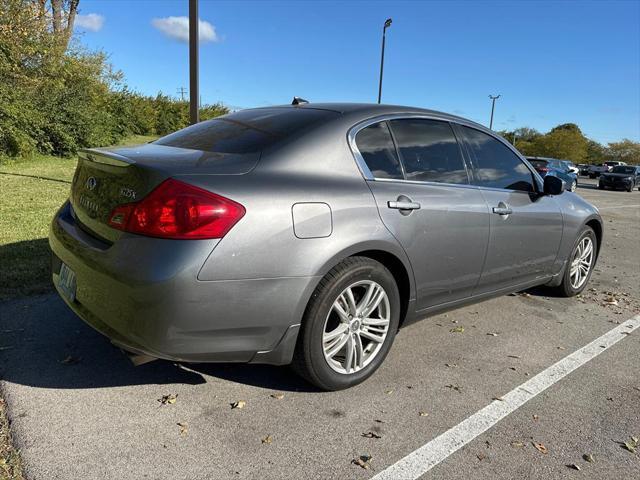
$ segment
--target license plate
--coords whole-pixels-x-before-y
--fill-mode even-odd
[[[63,295],[67,298],[68,301],[73,302],[75,301],[76,291],[76,276],[74,272],[66,264],[62,263],[59,275],[58,282],[58,286]]]

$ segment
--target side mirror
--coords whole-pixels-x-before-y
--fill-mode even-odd
[[[543,190],[545,195],[559,195],[565,191],[565,182],[559,178],[555,176],[551,175],[544,176],[544,185]]]

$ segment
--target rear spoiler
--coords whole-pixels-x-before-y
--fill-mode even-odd
[[[98,163],[123,167],[129,166],[135,163],[132,159],[110,151],[93,148],[89,149],[81,149],[78,154],[80,158],[86,159]]]

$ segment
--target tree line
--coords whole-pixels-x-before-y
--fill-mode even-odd
[[[159,92],[156,96],[144,95],[127,88],[122,72],[114,70],[104,53],[88,51],[71,35],[80,0],[0,0],[0,156],[26,156],[36,153],[70,156],[82,147],[111,145],[130,135],[163,135],[189,125],[188,102],[176,100]],[[640,164],[640,144],[627,139],[604,146],[586,137],[575,123],[556,126],[545,134],[529,127],[499,132],[525,155],[544,156],[571,160],[576,163],[601,163],[607,160],[620,160],[632,164]],[[228,109],[219,103],[202,106],[200,117],[206,119],[228,113]]]
[[[36,153],[64,156],[73,154],[82,147],[111,145],[130,135],[163,135],[189,125],[188,102],[176,100],[161,93],[155,96],[144,95],[129,89],[124,82],[122,73],[113,69],[104,53],[87,51],[71,34],[79,0],[0,0],[0,156],[27,156]],[[228,109],[220,104],[202,105],[201,118],[206,119],[227,113]]]
[[[534,129],[526,127],[520,128],[510,131],[502,131],[498,132],[507,140],[513,144],[522,154],[529,156],[539,156],[570,160],[575,163],[598,164],[612,160],[625,162],[629,164],[640,164],[640,143],[625,139],[619,142],[611,142],[605,146],[585,136],[577,125],[573,123],[569,123],[556,126],[544,134]]]

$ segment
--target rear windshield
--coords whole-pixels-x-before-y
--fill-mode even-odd
[[[305,108],[269,108],[267,109],[248,109],[203,122],[193,125],[161,138],[154,142],[156,144],[212,152],[241,154],[259,152],[293,134],[332,119],[339,115],[337,112]]]
[[[546,160],[532,159],[528,159],[532,166],[537,167],[544,167],[547,165],[547,161]]]

